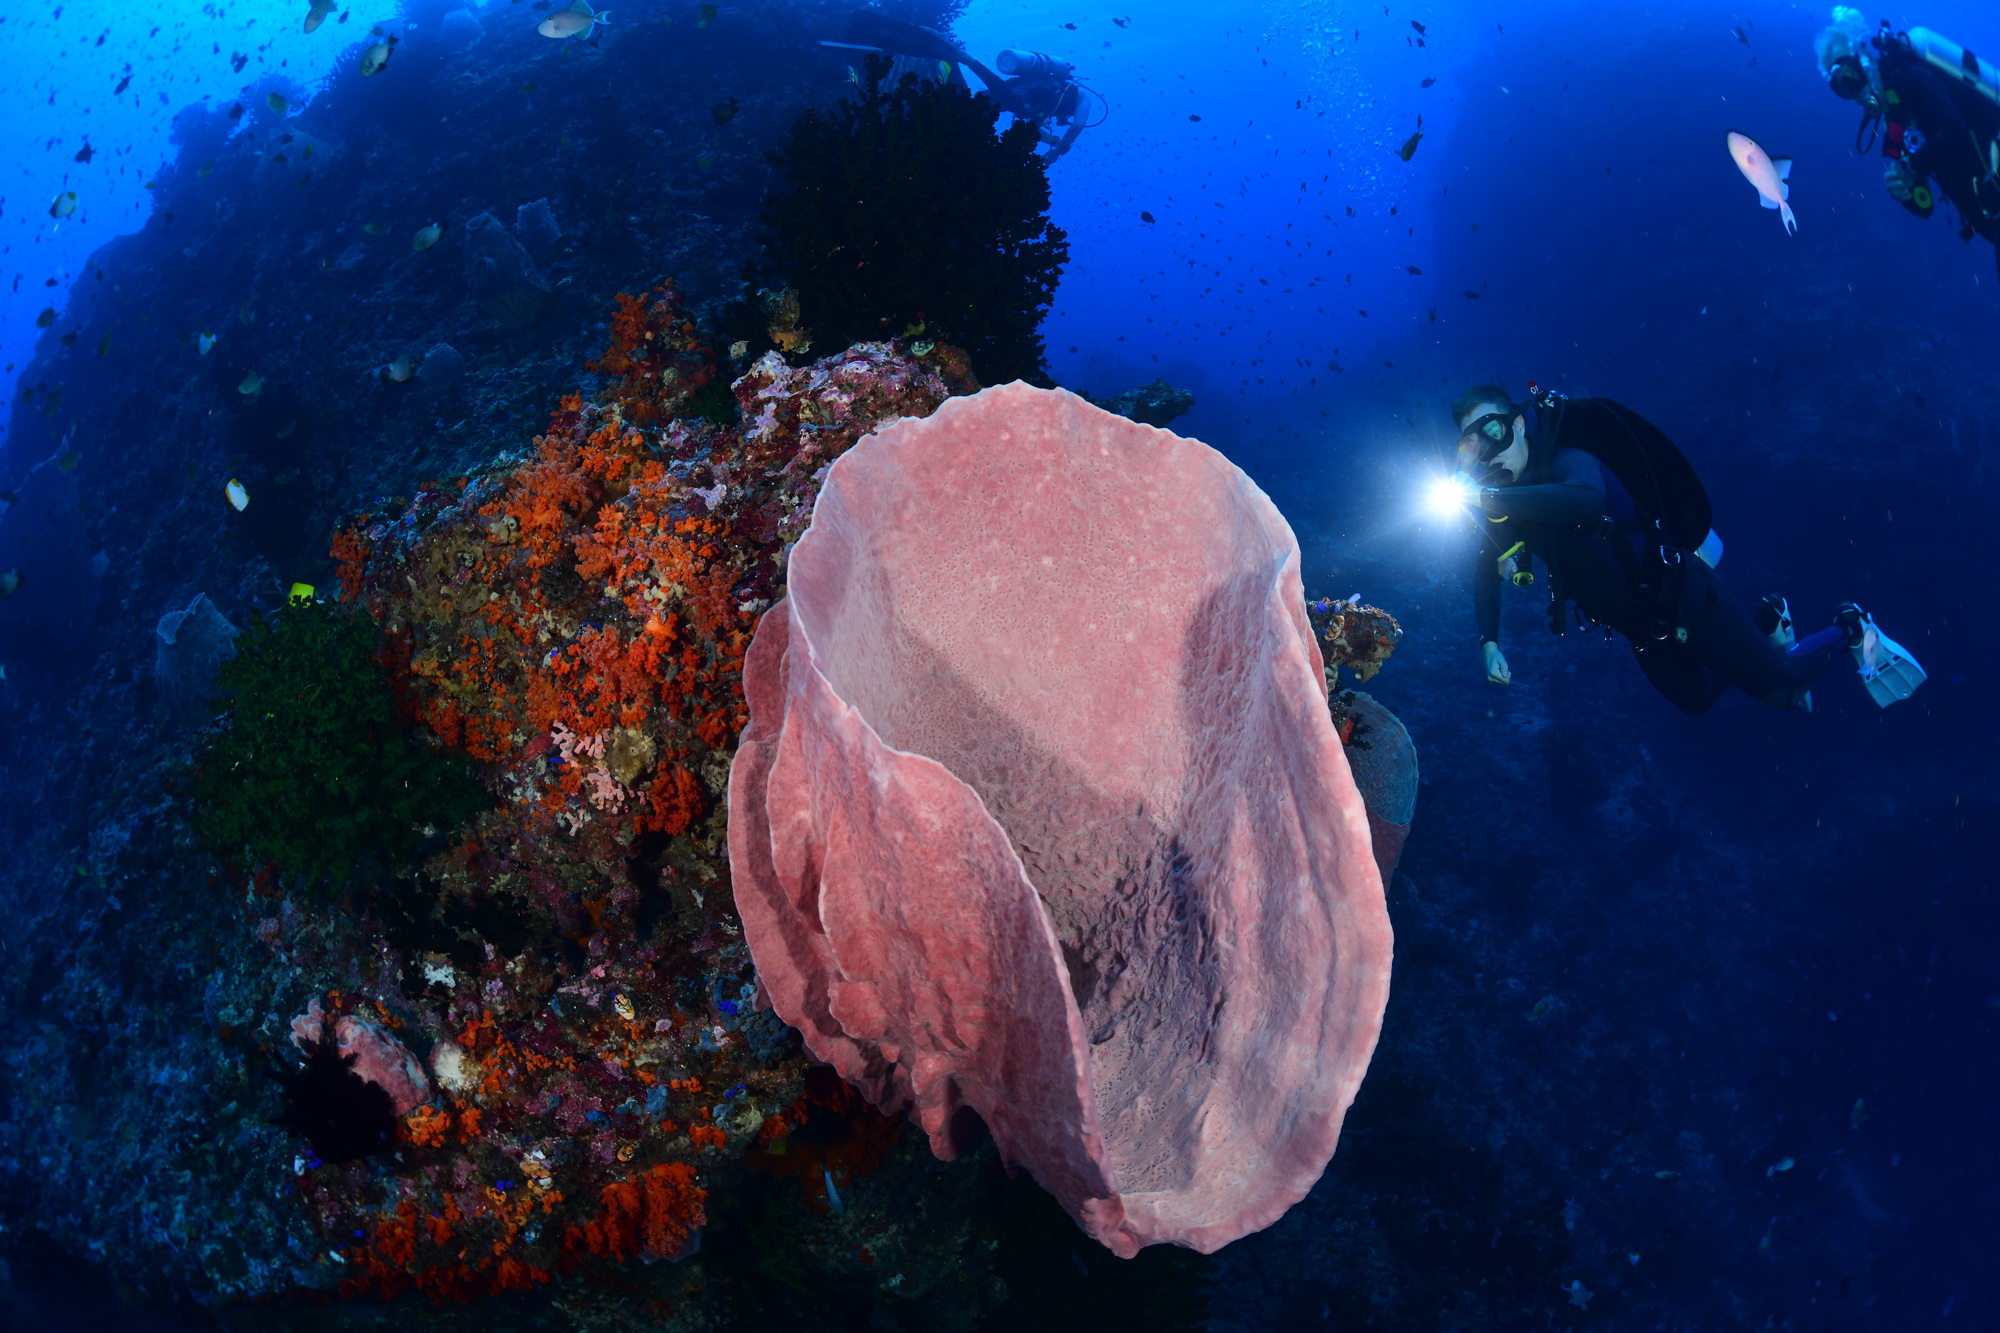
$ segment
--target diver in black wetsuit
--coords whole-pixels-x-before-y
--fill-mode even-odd
[[[1472,583],[1487,679],[1509,684],[1512,674],[1499,645],[1500,593],[1505,582],[1526,586],[1534,581],[1530,557],[1540,558],[1550,576],[1550,625],[1557,635],[1566,632],[1572,602],[1582,624],[1620,633],[1630,641],[1645,675],[1666,698],[1690,715],[1703,715],[1730,685],[1775,708],[1810,707],[1809,688],[1837,650],[1858,644],[1871,623],[1859,606],[1844,604],[1831,627],[1794,642],[1785,599],[1767,596],[1755,615],[1743,607],[1712,570],[1721,548],[1711,529],[1709,501],[1692,467],[1662,432],[1628,409],[1608,399],[1569,399],[1530,388],[1530,399],[1516,404],[1502,387],[1481,384],[1454,405],[1460,472],[1478,489],[1465,497],[1480,510]]]
[[[1083,129],[1102,123],[1105,102],[1074,79],[1074,66],[1039,53],[1007,50],[996,56],[999,73],[966,54],[956,42],[936,30],[901,21],[868,9],[852,12],[844,41],[821,41],[823,47],[881,53],[891,59],[890,86],[907,72],[971,91],[962,71],[969,70],[984,83],[986,91],[1006,112],[1037,127],[1049,162],[1067,153]]]
[[[1890,194],[1909,212],[1928,219],[1942,192],[1959,213],[1961,240],[1982,236],[1996,245],[1996,260],[2000,262],[2000,79],[1992,65],[1923,27],[1894,33],[1885,22],[1874,36],[1862,41],[1855,27],[1832,26],[1821,33],[1816,44],[1821,69],[1835,95],[1862,105],[1864,116],[1855,144],[1864,153],[1863,136],[1879,133],[1882,154],[1890,160],[1883,179]]]

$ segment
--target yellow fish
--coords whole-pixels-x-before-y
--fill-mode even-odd
[[[239,480],[231,478],[225,486],[225,495],[229,503],[234,510],[241,512],[245,510],[249,502],[248,493]]]

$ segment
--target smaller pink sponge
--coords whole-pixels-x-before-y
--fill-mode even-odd
[[[332,1027],[336,1050],[343,1059],[352,1058],[351,1068],[358,1076],[383,1088],[388,1093],[397,1115],[404,1115],[430,1099],[431,1089],[421,1063],[412,1052],[386,1030],[367,1020],[350,1015],[341,1017]],[[293,1043],[303,1049],[324,1041],[328,1021],[317,998],[310,1002],[306,1013],[295,1017],[290,1024]]]

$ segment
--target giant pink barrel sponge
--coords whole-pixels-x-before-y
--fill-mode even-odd
[[[731,770],[728,835],[736,901],[767,1001],[818,1056],[886,1112],[909,1108],[940,1157],[954,1157],[978,1113],[1008,1163],[1026,1167],[1094,1237],[1123,1257],[1161,1241],[1209,1252],[1277,1220],[1324,1171],[1378,1036],[1390,978],[1391,934],[1365,812],[1329,715],[1319,654],[1304,612],[1296,541],[1267,496],[1209,446],[1109,414],[1070,394],[1015,384],[989,389],[870,435],[834,463],[789,566],[788,597],[762,618],[743,673],[752,717]]]

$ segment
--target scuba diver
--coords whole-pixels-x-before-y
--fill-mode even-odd
[[[821,41],[821,47],[877,53],[892,60],[887,84],[892,87],[907,73],[971,91],[963,71],[970,70],[1004,111],[1036,127],[1045,148],[1044,161],[1052,161],[1067,153],[1083,130],[1101,124],[1108,110],[1103,98],[1074,79],[1074,66],[1039,53],[1004,50],[996,57],[997,72],[966,54],[956,42],[935,30],[887,17],[876,11],[861,10],[852,12],[845,41]]]
[[[1961,240],[1982,236],[1996,245],[1996,262],[2000,262],[2000,69],[1922,26],[1905,33],[1893,32],[1885,20],[1871,37],[1858,10],[1843,6],[1834,10],[1834,23],[1819,34],[1814,47],[1821,72],[1836,95],[1861,105],[1864,114],[1856,135],[1856,150],[1865,154],[1879,136],[1883,155],[1889,159],[1884,182],[1891,196],[1917,217],[1929,218],[1941,192],[1958,210]]]
[[[1565,634],[1573,602],[1579,626],[1618,632],[1630,642],[1644,674],[1666,699],[1693,717],[1706,713],[1730,685],[1776,708],[1811,707],[1810,688],[1838,649],[1853,649],[1872,697],[1883,706],[1909,695],[1923,679],[1921,668],[1854,603],[1842,604],[1829,627],[1799,639],[1785,598],[1767,595],[1754,613],[1746,609],[1714,573],[1722,545],[1712,528],[1710,502],[1693,468],[1666,434],[1621,404],[1602,398],[1570,398],[1529,385],[1529,399],[1516,403],[1505,389],[1491,384],[1471,388],[1454,406],[1459,472],[1441,492],[1447,507],[1478,511],[1473,593],[1486,677],[1497,685],[1511,682],[1511,670],[1498,644],[1502,585],[1532,586],[1532,558],[1540,558],[1549,575],[1549,624],[1554,634]]]

